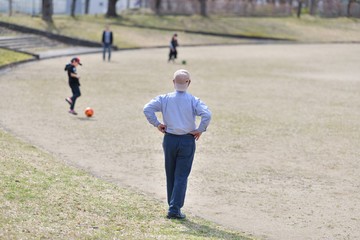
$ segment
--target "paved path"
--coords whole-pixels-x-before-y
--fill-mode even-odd
[[[0,27],[0,47],[6,48],[11,50],[25,52],[37,56],[38,59],[45,59],[64,56],[75,56],[84,54],[101,52],[103,50],[101,48],[91,47],[87,47],[75,46],[67,44],[41,36],[33,34],[24,34],[6,29]]]
[[[102,52],[102,49],[100,48],[80,47],[70,47],[69,45],[69,47],[62,49],[51,50],[40,52],[38,53],[41,60],[42,59],[46,59],[58,57],[67,56],[75,56],[93,53],[98,53]]]

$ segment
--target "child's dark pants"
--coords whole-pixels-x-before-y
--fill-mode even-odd
[[[76,99],[81,96],[81,94],[79,86],[75,85],[70,85],[72,92],[73,96],[71,97],[72,103],[70,107],[71,110],[74,110]]]

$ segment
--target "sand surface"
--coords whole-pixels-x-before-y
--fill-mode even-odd
[[[167,49],[155,49],[114,52],[112,62],[103,62],[99,54],[79,56],[84,65],[80,69],[82,95],[75,106],[79,116],[73,116],[67,113],[68,105],[63,99],[71,94],[63,68],[70,58],[60,58],[25,64],[0,75],[0,127],[24,140],[49,152],[68,164],[78,167],[106,180],[141,191],[166,203],[162,148],[162,134],[148,124],[142,112],[143,106],[153,97],[173,90],[171,79],[173,72],[180,68],[189,69],[193,80],[188,91],[201,98],[210,108],[213,113],[213,118],[208,130],[197,143],[197,151],[189,183],[184,213],[190,212],[234,229],[257,236],[261,239],[360,239],[360,51],[360,45],[350,44],[296,45],[268,45],[215,46],[179,48],[179,61],[186,59],[187,65],[166,63]],[[95,111],[94,118],[86,118],[83,112],[86,107],[92,107]]]

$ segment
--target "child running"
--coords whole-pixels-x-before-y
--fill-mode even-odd
[[[77,116],[77,112],[75,112],[74,107],[75,107],[76,99],[81,96],[80,87],[80,83],[79,81],[80,77],[77,73],[76,68],[78,65],[82,65],[79,58],[76,57],[72,59],[70,63],[66,65],[64,70],[67,71],[69,80],[69,85],[72,91],[72,97],[69,97],[64,100],[70,104],[70,108],[69,113]]]

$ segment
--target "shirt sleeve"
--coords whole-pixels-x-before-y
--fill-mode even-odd
[[[194,106],[196,116],[200,116],[201,118],[201,120],[199,126],[197,130],[201,132],[205,132],[210,122],[212,113],[211,112],[205,104],[201,100],[196,98],[195,104],[195,108]]]
[[[76,68],[77,67],[72,66],[72,69],[71,67],[70,72],[76,74],[77,73]]]
[[[143,111],[149,123],[156,127],[160,124],[161,124],[158,120],[155,113],[161,111],[161,104],[162,106],[161,96],[158,96],[145,105]]]

